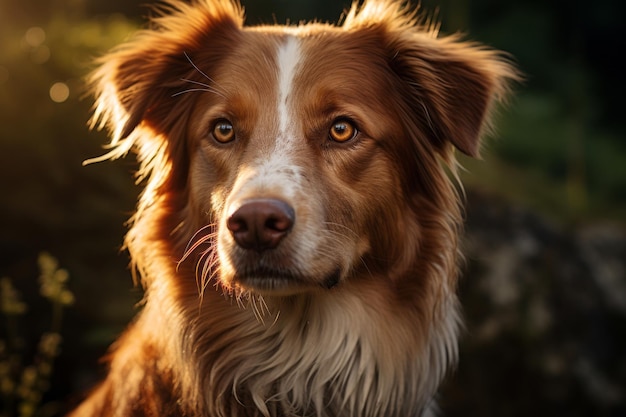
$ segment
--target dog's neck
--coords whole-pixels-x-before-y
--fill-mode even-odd
[[[196,305],[195,310],[170,314],[172,328],[185,329],[177,338],[161,339],[156,335],[157,343],[164,343],[179,365],[172,371],[185,394],[196,400],[188,402],[197,405],[198,409],[188,411],[194,415],[231,415],[236,408],[236,415],[268,416],[301,415],[379,417],[419,416],[430,401],[450,362],[456,360],[457,317],[446,316],[436,317],[431,327],[416,331],[417,316],[406,315],[399,320],[392,303],[375,301],[391,294],[379,294],[373,297],[371,292],[381,290],[370,286],[345,283],[331,290],[279,298],[252,296],[242,296],[237,300],[211,288],[206,289],[202,301],[196,294],[187,294],[192,300],[186,305]],[[151,326],[151,309],[166,308],[167,299],[159,300],[159,291],[172,291],[165,288],[150,293],[151,298],[137,325]],[[436,315],[457,311],[453,308],[437,308]],[[182,306],[170,306],[173,312]],[[401,343],[393,341],[409,339]],[[195,317],[189,324],[189,317]]]

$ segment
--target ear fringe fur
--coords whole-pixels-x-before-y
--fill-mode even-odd
[[[238,2],[230,0],[194,0],[189,4],[176,0],[165,0],[164,2],[151,8],[156,15],[150,19],[149,28],[139,31],[132,39],[118,47],[96,61],[98,68],[88,76],[87,81],[89,88],[96,99],[89,125],[91,129],[108,130],[111,138],[110,142],[104,149],[111,149],[104,155],[86,160],[84,165],[122,157],[139,145],[142,133],[133,127],[129,129],[128,124],[131,119],[131,115],[122,103],[122,99],[131,99],[132,92],[120,91],[116,79],[121,65],[136,55],[147,52],[152,49],[173,48],[186,46],[192,48],[198,45],[191,45],[212,26],[212,22],[229,19],[240,28],[244,24],[244,9]],[[143,156],[151,160],[150,152],[137,151],[140,161],[144,160]],[[140,180],[148,175],[140,174]]]
[[[359,0],[355,0],[347,13],[342,25],[343,29],[351,29],[362,28],[377,25],[384,24],[391,30],[405,30],[408,28],[415,29],[432,37],[436,37],[441,26],[434,16],[423,13],[419,5],[414,7],[409,3],[396,0],[381,0],[360,2]]]

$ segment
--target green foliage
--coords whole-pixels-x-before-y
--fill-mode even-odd
[[[487,158],[479,164],[497,165],[491,172],[482,176],[482,185],[490,187],[504,179],[508,184],[499,184],[493,188],[498,189],[515,184],[513,191],[519,194],[518,198],[540,209],[546,209],[546,205],[536,200],[543,194],[552,194],[555,202],[549,210],[557,216],[564,215],[573,220],[606,217],[618,219],[626,209],[626,177],[625,150],[613,132],[602,128],[592,128],[586,116],[572,113],[567,104],[553,94],[525,92],[517,95],[513,106],[503,114],[498,123],[498,139],[488,143]],[[504,162],[510,166],[501,167]],[[473,170],[476,164],[470,163]]]
[[[52,309],[52,319],[49,330],[41,335],[35,355],[31,363],[24,365],[24,352],[29,350],[18,331],[18,320],[27,310],[27,306],[20,298],[19,292],[15,289],[9,277],[0,279],[0,312],[5,320],[6,327],[5,336],[0,341],[0,395],[2,399],[0,410],[0,417],[18,416],[23,417],[37,416],[41,405],[43,395],[48,389],[53,369],[54,359],[59,355],[62,338],[60,334],[64,309],[74,303],[74,296],[66,286],[69,278],[68,271],[59,268],[57,260],[47,253],[41,253],[39,259],[41,296],[50,302]]]

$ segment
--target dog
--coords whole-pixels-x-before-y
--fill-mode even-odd
[[[145,184],[125,240],[136,276],[146,291],[142,311],[111,349],[108,376],[71,415],[79,416],[334,417],[414,417],[431,413],[438,385],[456,361],[461,314],[456,291],[459,268],[459,237],[462,227],[462,189],[458,183],[456,153],[478,156],[495,104],[505,99],[518,74],[506,55],[452,35],[440,36],[436,24],[399,0],[370,0],[351,6],[338,25],[316,22],[287,25],[244,26],[243,7],[230,0],[169,0],[151,20],[151,25],[101,59],[90,81],[96,100],[92,123],[111,132],[111,151],[99,159],[114,159],[134,151],[139,161],[138,180]]]

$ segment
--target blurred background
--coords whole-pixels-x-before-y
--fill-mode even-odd
[[[422,0],[422,8],[442,21],[443,33],[463,32],[470,38],[510,53],[526,76],[507,109],[499,113],[497,139],[489,140],[481,161],[463,159],[468,200],[464,276],[460,284],[467,322],[458,370],[447,378],[441,393],[441,408],[445,416],[626,416],[626,148],[623,98],[626,94],[623,22],[626,4],[617,0],[573,1],[509,0]],[[87,130],[91,99],[84,94],[83,79],[94,59],[141,27],[150,12],[145,0],[0,0],[0,278],[0,373],[0,416],[55,416],[63,412],[104,373],[98,359],[133,316],[142,291],[133,288],[127,255],[119,248],[140,187],[133,184],[134,158],[82,167],[82,160],[103,154],[104,134]],[[336,20],[350,1],[332,0],[244,0],[249,24],[309,20]]]

